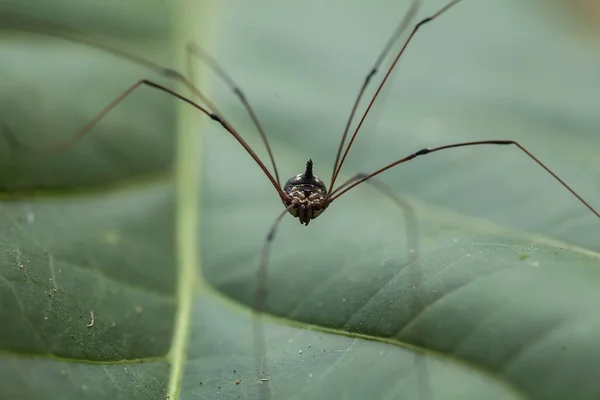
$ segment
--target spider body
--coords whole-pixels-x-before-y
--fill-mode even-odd
[[[330,203],[325,184],[319,178],[313,174],[313,162],[309,159],[307,162],[305,172],[297,175],[289,179],[284,185],[283,190],[286,196],[284,204],[291,215],[299,219],[300,224],[309,225],[310,220],[316,218],[323,213]]]

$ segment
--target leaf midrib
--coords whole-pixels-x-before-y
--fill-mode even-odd
[[[199,182],[198,177],[199,157],[195,154],[198,149],[198,136],[193,128],[199,128],[193,123],[199,120],[194,118],[195,112],[186,104],[178,103],[176,107],[177,116],[177,153],[175,166],[177,179],[176,208],[176,238],[177,272],[178,276],[176,295],[178,305],[174,323],[173,340],[167,357],[171,367],[166,398],[175,399],[179,398],[184,366],[187,356],[187,348],[193,304],[193,297],[197,274],[196,269],[198,260],[197,247],[197,233],[199,194]],[[173,52],[176,56],[177,64],[181,67],[185,65],[185,47],[180,44],[190,41],[191,25],[190,16],[196,14],[187,9],[193,7],[183,0],[175,3],[172,18],[173,25],[178,27],[172,37]]]

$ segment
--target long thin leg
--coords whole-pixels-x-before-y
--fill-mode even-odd
[[[270,251],[271,246],[275,238],[278,226],[291,207],[289,206],[275,219],[266,237],[262,248],[260,262],[257,274],[257,279],[256,288],[253,301],[253,313],[254,311],[253,328],[255,356],[257,362],[259,383],[267,383],[269,382],[266,354],[265,335],[262,323],[262,314],[264,311],[265,302],[267,294],[266,284]],[[270,388],[261,389],[261,397],[268,400],[271,396]]]
[[[334,185],[345,160],[354,141],[374,103],[386,82],[390,76],[400,58],[404,53],[408,45],[412,40],[419,29],[425,24],[434,20],[444,13],[449,9],[461,1],[462,0],[454,0],[447,4],[432,15],[420,21],[414,28],[395,58],[372,98],[361,118],[345,150],[338,166],[333,175],[330,185],[330,192],[333,191]]]
[[[407,266],[410,270],[408,275],[411,282],[412,293],[411,297],[412,301],[409,306],[409,310],[411,318],[420,314],[424,307],[424,300],[421,295],[419,289],[423,280],[420,262],[420,245],[418,227],[418,219],[414,210],[409,201],[399,194],[394,192],[389,186],[377,179],[367,179],[368,183],[391,200],[399,207],[403,214],[405,223],[406,245],[409,260]],[[421,400],[434,399],[431,390],[431,385],[428,379],[427,369],[421,354],[415,354],[416,372],[419,397]],[[341,185],[338,190],[360,180],[367,178],[370,174],[363,173],[359,173]]]
[[[20,147],[30,148],[26,145],[20,142],[16,137],[10,126],[6,121],[2,121],[1,125],[2,129],[2,134],[5,138],[8,145],[10,149],[16,149]]]
[[[390,187],[377,179],[369,179],[367,182],[394,202],[401,210],[403,214],[406,228],[407,241],[406,245],[408,250],[409,260],[408,268],[410,268],[409,274],[411,282],[412,293],[410,297],[412,301],[409,306],[410,310],[411,318],[421,313],[425,306],[420,290],[423,280],[422,267],[420,264],[420,245],[418,229],[418,220],[415,211],[408,201],[404,197],[399,194],[394,192]],[[431,388],[425,363],[421,354],[415,354],[415,360],[417,381],[419,397],[422,400],[433,399]],[[366,177],[369,175],[362,173],[357,175],[354,179],[358,180]]]
[[[365,78],[353,105],[345,127],[343,133],[336,155],[336,157],[332,173],[331,184],[329,191],[333,188],[334,177],[335,177],[342,150],[344,146],[350,126],[354,117],[359,103],[363,95],[371,80],[376,74],[382,63],[387,56],[393,45],[399,38],[408,26],[415,16],[420,5],[420,0],[413,0],[411,5],[408,11],[386,44],[376,60],[373,66]]]
[[[206,105],[206,109],[212,113],[211,118],[217,120],[223,125],[227,125],[232,129],[231,125],[224,116],[218,109],[215,104],[208,99],[192,82],[176,70],[164,67],[153,62],[126,52],[116,49],[78,37],[52,31],[39,31],[28,28],[19,28],[26,31],[58,38],[69,41],[86,45],[116,56],[126,59],[133,63],[146,68],[166,77],[180,82]],[[277,184],[277,188],[280,189],[278,173],[273,155],[267,137],[261,127],[252,109],[243,96],[242,91],[235,92],[238,97],[242,96],[244,105],[257,126],[263,142],[267,150],[274,169]],[[206,61],[208,66],[214,70],[222,78],[228,82],[233,82],[229,77],[229,81],[222,75],[222,69],[214,69],[215,67],[220,68],[213,59],[213,65],[210,61]],[[273,181],[270,171],[268,172],[269,179]],[[281,196],[282,192],[279,189],[278,192]],[[175,96],[181,99],[182,96]]]
[[[38,150],[44,153],[53,153],[68,148],[84,136],[106,115],[135,90],[143,85],[145,85],[171,95],[195,108],[221,124],[242,146],[255,161],[263,171],[274,187],[282,199],[285,199],[285,195],[277,182],[257,155],[231,125],[230,125],[218,115],[209,111],[186,97],[164,86],[149,80],[144,79],[136,82],[128,88],[106,106],[93,118],[72,136],[66,140],[49,147]]]
[[[272,397],[270,388],[268,384],[269,379],[266,361],[266,353],[265,336],[260,314],[257,310],[257,304],[259,303],[256,299],[259,292],[266,292],[263,286],[259,288],[260,283],[257,283],[257,289],[255,295],[253,312],[255,313],[252,323],[253,324],[254,350],[257,369],[258,382],[265,385],[259,388],[259,398],[262,400],[268,400]],[[188,45],[187,72],[190,82],[194,83],[194,78],[192,60],[190,48]],[[277,226],[287,211],[286,210],[277,218],[270,231],[274,235]],[[266,146],[270,154],[270,148],[260,127],[258,128],[264,138]],[[266,275],[266,266],[264,274],[261,262],[258,275]],[[268,250],[263,248],[263,252],[267,251],[266,255],[263,254],[261,260],[268,257]],[[274,167],[275,175],[277,171],[273,157],[270,155]],[[214,66],[208,65],[213,68],[216,66],[218,75],[219,65],[215,62]],[[259,276],[256,281],[261,283],[261,277]],[[275,176],[278,182],[279,180],[278,175]],[[262,305],[259,305],[262,310]],[[264,293],[262,297],[264,300]],[[267,238],[272,234],[270,233]]]
[[[278,183],[280,182],[275,160],[270,146],[268,142],[267,137],[260,123],[256,114],[247,99],[241,88],[217,61],[196,44],[192,42],[187,45],[188,56],[193,55],[197,57],[201,60],[211,69],[229,86],[232,91],[238,98],[246,110],[258,131],[267,151],[272,164],[275,177]]]
[[[595,215],[600,219],[600,213],[585,200],[576,192],[563,180],[559,177],[549,168],[528,150],[516,141],[510,140],[487,140],[485,141],[478,141],[458,143],[432,148],[425,148],[420,150],[383,167],[346,186],[341,190],[335,190],[334,193],[330,193],[330,202],[332,202],[354,187],[367,180],[380,174],[385,171],[403,163],[407,162],[417,157],[452,148],[465,147],[483,145],[514,145],[539,165],[572,194],[586,207]]]
[[[204,103],[207,109],[224,121],[229,125],[226,119],[223,115],[211,101],[183,75],[177,71],[170,68],[166,68],[153,62],[126,52],[97,43],[75,36],[48,30],[40,31],[29,28],[19,28],[22,30],[53,37],[85,45],[105,52],[127,60],[133,63],[153,71],[167,78],[176,80],[181,83]]]
[[[420,249],[418,235],[418,220],[415,212],[409,201],[399,194],[394,192],[389,186],[377,179],[369,179],[368,183],[385,195],[397,205],[402,211],[406,225],[406,230],[407,242],[406,244],[409,255],[409,262],[416,262],[420,257]],[[370,175],[362,172],[345,182],[342,186],[351,184],[351,183],[362,180],[368,177]]]

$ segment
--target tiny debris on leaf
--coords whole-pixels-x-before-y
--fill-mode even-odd
[[[86,326],[89,328],[93,327],[95,321],[95,317],[93,311],[90,311],[90,314],[91,320],[89,324]]]

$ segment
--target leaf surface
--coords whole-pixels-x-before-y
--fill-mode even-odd
[[[95,49],[23,31],[38,26],[82,32],[96,39],[179,69],[189,25],[177,25],[169,18],[177,14],[156,4],[140,18],[122,8],[116,2],[100,14],[90,5],[64,3],[65,13],[39,15],[16,4],[2,17],[20,30],[2,29],[1,109],[0,176],[3,200],[0,207],[0,397],[32,399],[193,398],[428,398],[598,398],[600,387],[593,373],[600,360],[596,344],[600,323],[595,307],[600,301],[600,221],[515,147],[465,148],[424,157],[382,174],[380,179],[413,205],[419,222],[419,261],[407,247],[409,237],[401,208],[366,183],[342,197],[306,228],[285,217],[274,240],[268,272],[266,314],[262,319],[269,383],[257,384],[256,332],[251,310],[261,245],[282,204],[268,181],[243,149],[218,127],[151,88],[142,88],[112,111],[89,135],[58,155],[42,157],[34,150],[66,139],[130,84],[144,76],[181,90],[170,80]],[[423,147],[473,140],[513,138],[535,153],[597,208],[600,188],[597,93],[600,56],[550,20],[510,3],[465,1],[420,33],[403,58],[389,92],[361,133],[341,177],[372,170]],[[308,157],[313,159],[317,174],[327,183],[342,128],[360,81],[405,9],[387,0],[378,5],[254,4],[219,10],[212,52],[243,87],[270,137],[282,180],[301,172]],[[224,113],[266,161],[259,137],[229,90],[202,70],[198,76]],[[426,2],[422,16],[436,8],[436,2]],[[201,151],[192,137],[202,138]]]

